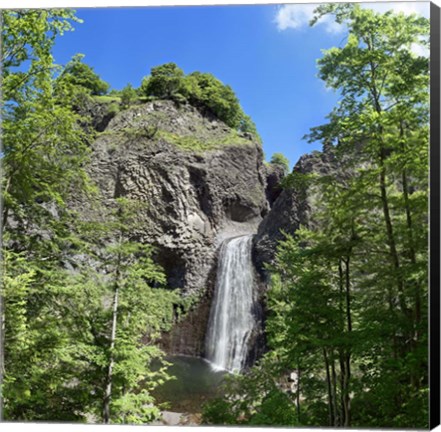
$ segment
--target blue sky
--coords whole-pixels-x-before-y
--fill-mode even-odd
[[[75,24],[75,30],[58,39],[54,51],[56,63],[65,64],[76,52],[85,54],[84,61],[93,67],[95,71],[115,89],[120,89],[129,83],[138,88],[143,77],[149,74],[152,67],[168,62],[175,62],[187,73],[198,71],[211,73],[234,89],[246,113],[252,117],[262,138],[265,155],[268,160],[274,152],[283,152],[294,165],[302,154],[321,148],[320,144],[308,144],[301,138],[314,126],[324,123],[325,118],[337,101],[337,95],[326,89],[317,76],[316,60],[321,57],[321,50],[343,43],[347,31],[328,20],[310,29],[307,24],[314,6],[305,4],[280,6],[272,5],[121,8],[77,9],[77,16],[83,20],[83,24]],[[417,11],[427,16],[429,3],[395,3],[393,7],[406,11]],[[375,8],[389,9],[386,4],[375,4]]]

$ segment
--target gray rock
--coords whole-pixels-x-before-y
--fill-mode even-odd
[[[263,216],[269,209],[265,193],[266,183],[261,146],[249,137],[245,138],[218,120],[206,118],[191,106],[177,107],[172,101],[155,101],[119,112],[93,144],[92,160],[88,169],[91,177],[96,183],[105,208],[112,208],[117,197],[134,198],[143,204],[137,216],[141,223],[133,230],[132,238],[155,246],[155,260],[164,268],[170,288],[180,288],[184,296],[196,296],[201,299],[197,308],[163,341],[168,352],[198,355],[202,352],[209,307],[208,303],[214,284],[217,249],[223,239],[236,234],[255,232]],[[85,201],[76,204],[86,217],[94,212]]]
[[[173,412],[169,411],[162,411],[162,424],[170,426],[177,426],[181,424],[182,413]]]
[[[283,179],[285,175],[284,168],[279,165],[267,163],[268,164],[264,164],[264,168],[266,180],[266,188],[265,192],[269,205],[272,207],[274,203],[282,191],[282,188],[280,184]]]
[[[317,196],[313,186],[305,189],[295,188],[282,190],[275,200],[270,211],[264,218],[259,226],[258,232],[254,239],[253,257],[256,266],[265,281],[267,275],[264,267],[265,263],[272,263],[274,258],[278,241],[282,240],[284,236],[283,232],[290,234],[294,234],[301,225],[307,226],[314,223],[311,210],[317,208],[319,204]],[[294,168],[294,171],[305,174],[314,173],[324,176],[332,174],[339,170],[339,166],[332,147],[326,147],[323,152],[315,151],[309,154],[302,156]]]

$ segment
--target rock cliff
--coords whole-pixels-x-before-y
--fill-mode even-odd
[[[122,111],[112,118],[93,144],[92,160],[89,169],[90,176],[97,184],[106,207],[110,207],[117,197],[135,198],[142,203],[139,216],[141,222],[133,234],[135,239],[155,246],[155,259],[164,268],[170,288],[181,288],[183,295],[198,299],[197,306],[171,334],[163,339],[167,351],[185,354],[201,354],[216,270],[216,252],[223,239],[237,235],[256,232],[259,224],[269,209],[266,191],[267,183],[261,146],[257,139],[249,134],[237,132],[215,118],[210,118],[188,105],[179,107],[171,101],[154,101]]]
[[[312,214],[312,209],[316,209],[319,204],[313,187],[304,185],[281,190],[274,202],[271,209],[265,216],[259,226],[257,234],[254,239],[254,260],[256,267],[259,271],[264,279],[266,279],[266,273],[264,267],[264,263],[271,263],[274,258],[276,250],[277,242],[284,238],[283,232],[290,234],[294,234],[297,229],[302,225],[307,225],[313,223]],[[294,167],[293,172],[301,174],[316,174],[323,177],[335,173],[338,169],[337,161],[332,147],[325,147],[323,152],[315,151],[309,154],[302,156]]]
[[[158,100],[135,106],[117,113],[108,114],[109,108],[89,106],[94,127],[100,132],[92,147],[92,160],[88,169],[91,177],[96,182],[105,208],[110,208],[118,197],[135,198],[141,205],[138,216],[140,222],[133,233],[133,238],[155,246],[155,260],[164,268],[170,288],[178,288],[193,304],[192,310],[162,340],[162,346],[167,352],[191,355],[203,355],[205,336],[216,275],[218,249],[224,239],[242,234],[257,233],[254,239],[253,258],[257,271],[256,284],[260,293],[264,293],[266,277],[264,264],[273,260],[277,243],[283,236],[282,232],[294,233],[300,225],[310,223],[310,209],[316,205],[313,189],[282,189],[283,168],[263,162],[263,153],[258,139],[250,134],[237,132],[215,118],[201,113],[195,108],[187,104],[180,106],[171,101]],[[293,170],[299,173],[327,175],[335,169],[335,159],[331,148],[321,152],[314,152],[301,158]],[[249,354],[250,363],[261,355],[264,344],[263,323],[252,338],[256,341]],[[264,320],[260,312],[257,320]]]

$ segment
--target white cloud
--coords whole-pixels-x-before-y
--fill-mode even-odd
[[[283,5],[278,8],[276,16],[274,20],[279,30],[294,29],[298,30],[307,27],[313,16],[313,11],[319,4],[291,4],[287,5]],[[430,2],[414,2],[395,2],[373,3],[360,3],[361,7],[375,10],[383,13],[390,10],[397,12],[402,12],[407,15],[415,13],[429,18]],[[334,20],[332,16],[323,16],[317,23],[317,25],[323,25],[325,29],[328,33],[340,33],[345,30],[345,26],[337,24]]]
[[[278,29],[282,31],[290,28],[298,30],[307,27],[314,14],[313,13],[318,4],[291,4],[289,5],[284,5],[279,7],[274,21],[276,24]],[[317,24],[324,25],[327,32],[332,33],[338,33],[344,30],[344,26],[337,24],[331,16],[324,16],[319,20]]]
[[[382,12],[383,13],[392,10],[397,13],[401,12],[407,15],[414,13],[421,15],[427,18],[429,17],[430,3],[425,1],[422,2],[414,1],[412,2],[393,2],[361,3],[362,7],[372,9],[378,12]]]

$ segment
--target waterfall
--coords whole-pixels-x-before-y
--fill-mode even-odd
[[[214,298],[211,307],[206,342],[206,357],[212,364],[214,368],[232,371],[241,371],[245,365],[248,349],[248,343],[255,324],[255,319],[253,315],[253,294],[254,279],[251,255],[252,243],[252,235],[246,235],[225,240],[221,245]]]

